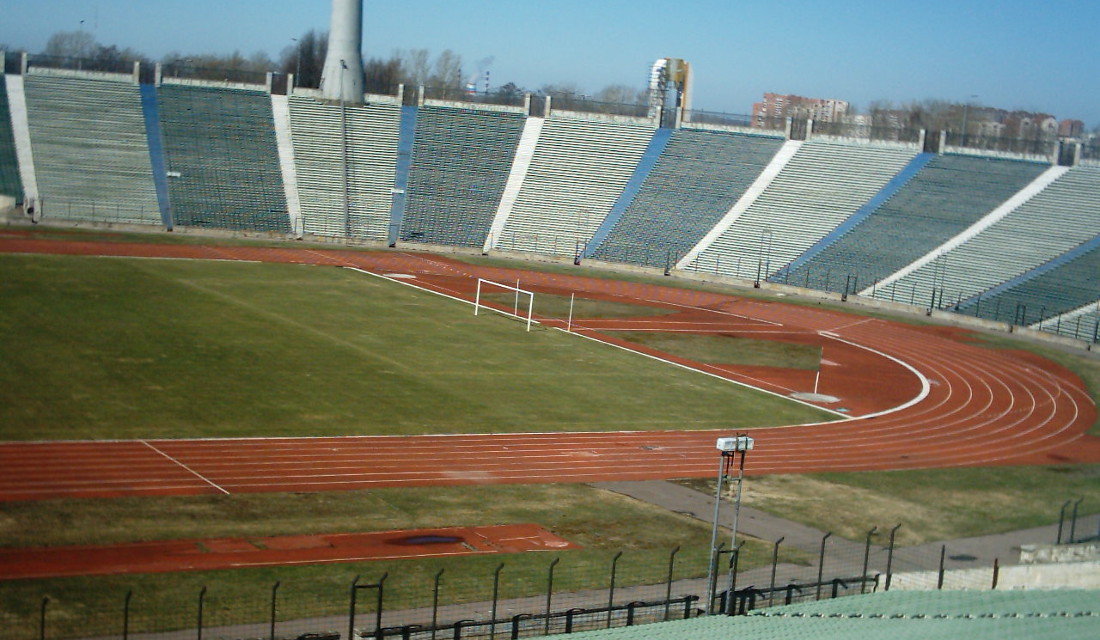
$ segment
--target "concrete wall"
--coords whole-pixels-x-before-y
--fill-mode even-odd
[[[1085,543],[1058,545],[1021,545],[1020,564],[1040,564],[1074,562],[1100,562],[1100,542],[1089,542]]]
[[[996,590],[1073,588],[1080,589],[1100,589],[1100,561],[1053,564],[1022,565],[1001,568],[998,575]],[[943,589],[960,590],[988,590],[993,588],[993,568],[989,567],[945,572]],[[937,590],[938,572],[926,572],[894,573],[891,580],[891,590]]]

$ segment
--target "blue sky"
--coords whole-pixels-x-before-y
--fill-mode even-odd
[[[643,87],[652,61],[666,56],[688,60],[695,69],[695,107],[743,114],[767,91],[846,100],[863,109],[876,98],[901,102],[930,98],[1047,112],[1059,118],[1083,119],[1090,128],[1100,125],[1100,3],[1095,0],[1000,1],[956,0],[835,0],[831,2],[711,0],[573,0],[493,2],[474,0],[364,0],[364,54],[386,57],[396,49],[427,48],[434,54],[448,48],[461,55],[469,72],[489,57],[492,85],[512,81],[528,89],[551,83],[571,83],[590,93],[612,83]],[[331,0],[189,0],[182,2],[115,0],[0,0],[0,43],[38,52],[52,33],[85,28],[101,43],[130,47],[157,59],[170,51],[185,53],[266,51],[273,57],[308,29],[328,30]]]

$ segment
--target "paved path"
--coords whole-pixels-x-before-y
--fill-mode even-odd
[[[946,547],[945,570],[992,568],[995,562],[1003,566],[1019,564],[1021,544],[1054,544],[1059,536],[1057,524],[979,537],[940,541],[917,546],[896,548],[891,561],[887,547],[889,531],[879,531],[871,546],[868,561],[868,573],[885,573],[887,561],[893,572],[938,571],[941,552]],[[742,506],[738,518],[738,534],[768,541],[783,539],[782,547],[798,549],[815,558],[811,566],[779,565],[775,584],[817,581],[817,561],[826,532],[778,517],[758,509]],[[598,483],[593,486],[625,495],[710,523],[714,516],[714,497],[668,481]],[[834,536],[826,540],[825,578],[861,575],[865,544],[846,540]],[[738,586],[755,585],[765,587],[771,584],[770,567],[741,573],[738,578]],[[731,528],[734,509],[726,503],[719,516],[723,527]],[[1079,520],[1078,537],[1087,531],[1085,525],[1095,528],[1095,518]],[[1068,537],[1068,525],[1062,536]]]

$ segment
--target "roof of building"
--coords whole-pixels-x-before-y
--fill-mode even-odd
[[[714,640],[732,638],[740,640],[852,640],[862,638],[889,638],[895,640],[962,638],[969,640],[1028,640],[1039,637],[1049,640],[1100,637],[1100,590],[1018,590],[1009,591],[894,591],[758,610],[748,615],[731,617],[717,615],[684,620],[571,634],[571,640]]]

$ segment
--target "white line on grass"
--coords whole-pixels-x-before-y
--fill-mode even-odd
[[[783,323],[744,315],[731,312],[693,305],[680,304],[661,300],[647,299],[641,299],[644,301],[660,305],[668,305],[692,310],[696,310],[739,318],[751,321],[757,323],[762,323],[777,326],[784,326]],[[624,298],[627,296],[619,296]]]
[[[154,451],[180,467],[184,469],[198,478],[216,489],[226,495],[230,495],[229,491],[204,476],[180,461],[151,444],[145,440],[138,440],[143,444]]]
[[[372,276],[421,291],[431,293],[440,296],[472,306],[476,306],[474,302],[430,288],[400,279],[396,279],[387,275],[375,273],[358,267],[350,266],[345,266],[344,268],[361,273]],[[531,319],[532,324],[541,324],[538,320]],[[505,314],[511,317],[517,317],[510,314]]]
[[[858,419],[856,417],[794,398],[789,396],[734,380],[699,368],[682,364],[653,355],[594,338],[575,331],[571,332],[561,328],[554,327],[554,329],[608,346],[632,353],[683,369],[708,376],[736,385],[820,410],[848,420]],[[699,363],[704,366],[709,366],[704,363]],[[807,426],[805,425],[789,425],[793,426]]]
[[[655,356],[600,340],[575,332],[567,331],[563,328],[551,327],[557,330],[570,335],[575,335],[591,341],[606,345],[687,370],[715,378],[726,382],[757,391],[823,411],[847,420],[857,419],[852,416],[778,393],[764,389],[706,371],[702,369],[681,364]],[[425,291],[471,305],[475,303],[463,299],[420,286],[415,283],[397,280],[356,267],[345,267],[345,268],[420,290]],[[539,324],[536,320],[532,323]]]

